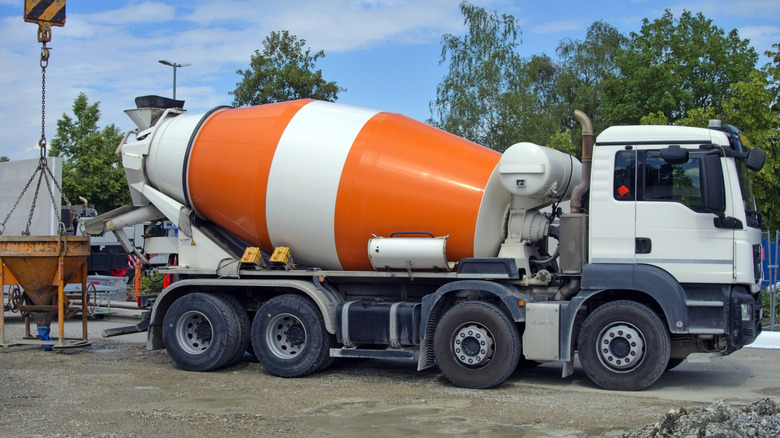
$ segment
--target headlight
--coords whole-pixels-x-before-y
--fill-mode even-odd
[[[744,303],[746,304],[741,304],[742,321],[751,321],[753,318],[753,305],[748,303]]]

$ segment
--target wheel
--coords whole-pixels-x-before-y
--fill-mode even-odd
[[[163,341],[170,357],[181,368],[192,371],[208,371],[221,367],[236,356],[241,343],[241,321],[236,311],[224,297],[205,293],[194,292],[185,295],[176,300],[166,312],[163,322]]]
[[[256,314],[252,324],[251,332],[252,346],[259,362],[269,372],[280,377],[296,377],[305,375],[318,370],[330,363],[329,350],[333,342],[333,336],[327,332],[322,315],[314,303],[308,299],[297,295],[289,294],[275,297],[263,304]]]
[[[228,366],[238,362],[251,347],[251,324],[247,312],[238,300],[238,299],[231,295],[223,295],[222,297],[231,307],[237,316],[240,334],[238,338],[238,345],[234,356],[228,359],[224,366]]]
[[[657,314],[643,304],[629,301],[616,301],[600,307],[587,317],[580,331],[578,342],[578,355],[585,372],[592,381],[603,388],[611,390],[641,390],[653,384],[665,371],[670,355],[670,338],[667,327]]]
[[[436,327],[434,338],[434,354],[439,367],[446,378],[456,385],[468,388],[491,388],[504,382],[516,368],[521,356],[521,337],[516,324],[503,312],[494,305],[477,301],[470,301],[456,305],[445,313]]]

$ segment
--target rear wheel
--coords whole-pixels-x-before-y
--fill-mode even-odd
[[[598,308],[586,318],[579,335],[578,344],[578,353],[580,361],[586,373],[593,382],[606,389],[615,390],[641,390],[653,384],[664,372],[669,361],[670,351],[670,339],[667,327],[656,313],[643,304],[630,301],[616,301]]]
[[[234,354],[225,364],[225,366],[231,365],[239,361],[247,351],[251,349],[251,324],[246,310],[234,296],[229,295],[222,296],[235,312],[239,327],[238,345]]]
[[[251,330],[252,345],[257,359],[268,372],[283,377],[296,377],[305,375],[318,370],[330,363],[329,350],[333,342],[333,336],[327,332],[322,315],[313,302],[301,296],[289,294],[274,297],[261,306],[254,318]]]
[[[235,310],[225,298],[211,294],[196,292],[187,294],[176,300],[166,312],[163,323],[163,338],[168,354],[179,367],[193,371],[209,371],[223,366],[235,357],[240,346],[242,336],[241,321]]]
[[[521,340],[519,331],[515,323],[504,313],[492,304],[476,301],[471,301],[458,304],[444,314],[436,329],[434,337],[434,352],[437,363],[444,376],[456,385],[469,388],[491,388],[504,382],[516,368],[521,355]]]

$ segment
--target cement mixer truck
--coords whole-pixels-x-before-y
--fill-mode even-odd
[[[147,97],[136,99],[137,108],[127,111],[139,128],[126,136],[119,148],[133,202],[89,221],[85,231],[93,236],[113,231],[121,243],[123,226],[166,219],[178,227],[178,236],[145,239],[145,253],[178,253],[178,265],[163,269],[179,278],[159,295],[149,317],[147,349],[166,349],[175,365],[185,370],[206,371],[232,365],[250,351],[269,374],[295,378],[324,369],[336,358],[392,358],[413,360],[420,370],[436,366],[453,385],[486,389],[501,384],[520,366],[557,361],[564,377],[573,374],[575,354],[588,377],[598,386],[612,390],[642,390],[693,353],[729,354],[752,342],[760,331],[761,227],[748,174],[761,168],[766,156],[757,148],[751,148],[739,130],[713,120],[708,128],[665,126],[618,126],[605,129],[594,142],[590,120],[579,111],[575,116],[583,127],[582,158],[528,142],[514,144],[502,154],[400,115],[320,101],[304,100],[241,108],[219,107],[205,114],[191,115],[167,98]]]

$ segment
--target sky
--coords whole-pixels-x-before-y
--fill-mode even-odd
[[[100,128],[112,123],[125,132],[136,127],[122,111],[134,107],[134,97],[153,94],[172,97],[173,69],[158,62],[162,60],[191,65],[177,69],[176,98],[186,100],[185,109],[195,114],[232,103],[231,92],[240,78],[235,70],[248,68],[250,57],[271,31],[288,30],[315,52],[323,49],[326,56],[316,63],[325,80],[336,82],[348,91],[339,94],[337,102],[403,114],[423,122],[430,117],[429,103],[435,98],[436,88],[447,72],[447,65],[440,63],[442,34],[462,35],[465,29],[457,0],[67,0],[65,27],[53,27],[49,64],[46,73],[46,136],[49,142],[56,136],[56,122],[64,114],[72,115],[73,100],[83,91],[91,103],[100,102]],[[471,0],[474,5],[517,17],[522,33],[519,53],[525,57],[543,53],[555,59],[555,49],[562,40],[584,40],[588,26],[601,19],[626,35],[641,28],[642,18],[657,19],[669,8],[677,18],[683,10],[701,13],[727,32],[735,28],[761,55],[780,40],[780,8],[777,0],[683,0],[679,1],[611,0],[573,1]],[[37,158],[41,153],[37,145],[41,135],[41,82],[40,51],[36,25],[23,20],[24,0],[0,0],[0,155],[15,160]],[[769,60],[762,56],[759,67]]]

